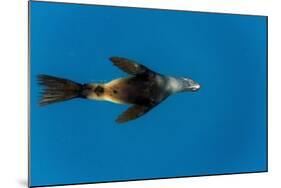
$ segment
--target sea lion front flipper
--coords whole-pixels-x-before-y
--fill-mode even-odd
[[[136,75],[142,74],[153,73],[153,71],[152,71],[143,65],[136,62],[135,61],[120,57],[110,57],[110,59],[113,63],[116,66],[125,72],[129,74]]]
[[[143,115],[155,106],[146,106],[138,105],[134,105],[130,107],[119,116],[116,120],[116,122],[120,123],[124,123],[131,120],[135,119]]]

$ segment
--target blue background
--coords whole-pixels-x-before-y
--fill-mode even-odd
[[[266,132],[266,21],[267,17],[202,13],[144,9],[36,2],[31,2],[30,31],[31,95],[30,154],[31,185],[69,184],[78,183],[187,176],[263,171],[267,171]],[[127,75],[110,64],[109,56],[121,56],[134,59],[160,73],[177,76],[189,76],[201,84],[202,88],[198,92],[174,94],[143,117],[122,125],[115,124],[115,120],[128,106],[104,102],[77,99],[44,107],[38,106],[40,88],[36,81],[36,75],[43,73],[71,79],[80,83],[97,82],[105,82]]]

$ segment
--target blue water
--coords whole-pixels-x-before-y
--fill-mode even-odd
[[[173,177],[263,171],[267,171],[266,137],[266,17],[217,14],[98,6],[35,2],[31,2],[31,55],[31,123],[30,128],[31,164],[31,185],[70,184],[79,183]],[[96,82],[105,82],[127,75],[114,66],[107,59],[111,56],[121,56],[133,59],[162,74],[191,77],[202,85],[198,92],[174,94],[147,114],[140,118],[122,125],[115,123],[117,116],[125,110],[127,106],[104,102],[76,99],[43,107],[38,106],[40,88],[36,81],[36,76],[43,73],[70,79],[81,83]]]

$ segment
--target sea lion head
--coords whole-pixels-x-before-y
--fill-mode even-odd
[[[166,78],[166,90],[171,91],[169,92],[174,93],[181,92],[190,91],[194,92],[200,89],[200,84],[193,80],[194,79],[183,77],[175,77],[169,76],[167,77]]]
[[[182,77],[178,79],[181,84],[183,92],[184,91],[195,91],[199,90],[201,86],[200,85],[200,84],[193,80],[189,78],[183,77]]]

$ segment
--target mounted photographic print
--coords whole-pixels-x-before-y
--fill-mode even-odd
[[[29,80],[30,84],[29,113],[29,187],[140,180],[258,172],[267,172],[267,16],[212,13],[95,5],[29,1]]]

